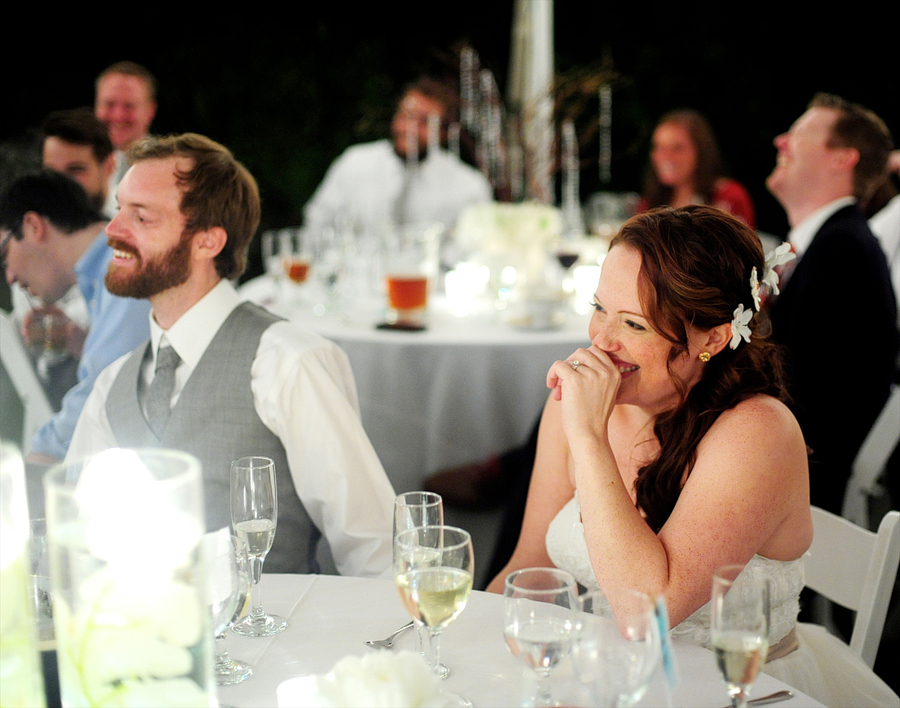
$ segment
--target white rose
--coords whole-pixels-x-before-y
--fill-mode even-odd
[[[339,661],[328,675],[317,677],[315,690],[318,703],[324,708],[336,708],[344,706],[368,706],[374,708],[438,708],[448,705],[440,690],[440,682],[419,654],[407,651],[395,652],[383,651],[369,654],[363,657],[349,656]]]

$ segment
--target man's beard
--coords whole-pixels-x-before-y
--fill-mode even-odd
[[[182,234],[181,240],[168,251],[146,261],[132,247],[110,238],[109,246],[136,256],[137,269],[134,273],[116,272],[119,268],[111,263],[104,281],[107,288],[114,295],[139,299],[146,299],[166,290],[181,285],[188,279],[190,272],[190,251],[193,234]]]

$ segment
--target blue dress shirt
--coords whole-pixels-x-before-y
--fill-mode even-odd
[[[61,459],[65,457],[76,423],[97,376],[103,369],[121,356],[131,351],[149,337],[149,317],[150,305],[148,301],[114,296],[105,288],[104,280],[113,251],[107,244],[107,237],[103,230],[78,261],[75,268],[77,282],[86,302],[90,321],[90,328],[85,341],[78,369],[78,382],[63,398],[61,408],[35,435],[32,444],[32,451]]]

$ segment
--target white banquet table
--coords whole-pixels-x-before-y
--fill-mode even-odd
[[[364,640],[382,638],[410,620],[391,581],[337,576],[263,574],[261,585],[265,610],[288,618],[289,628],[275,637],[251,638],[228,633],[226,647],[232,657],[250,663],[255,674],[239,685],[219,687],[218,696],[221,704],[240,708],[255,706],[277,706],[277,686],[290,678],[328,673],[342,657],[376,651],[363,645]],[[475,590],[462,614],[441,633],[441,659],[452,671],[443,685],[446,690],[463,695],[479,707],[522,705],[525,667],[508,652],[501,628],[502,596]],[[718,672],[712,652],[695,645],[675,641],[674,650],[681,680],[669,697],[660,673],[638,706],[692,706],[714,708],[728,704],[724,684]],[[789,687],[772,677],[760,674],[752,695],[761,696]],[[787,708],[822,705],[795,689],[794,697],[780,704]],[[395,650],[415,650],[415,635],[406,631],[395,640]]]
[[[545,379],[549,365],[588,343],[588,316],[569,311],[559,328],[544,330],[517,329],[495,318],[472,315],[461,317],[452,313],[445,298],[431,297],[429,328],[416,332],[377,329],[379,303],[370,301],[356,303],[353,318],[332,313],[316,315],[311,304],[272,295],[276,292],[269,276],[259,276],[242,285],[240,295],[337,343],[347,353],[356,381],[363,425],[397,493],[420,489],[424,478],[439,469],[473,462],[520,445],[526,440],[548,396]]]

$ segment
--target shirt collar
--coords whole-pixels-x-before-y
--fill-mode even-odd
[[[833,201],[821,207],[807,217],[790,231],[788,235],[788,240],[799,257],[805,252],[825,221],[839,210],[849,205],[856,203],[856,198],[852,196],[846,196]]]
[[[221,326],[236,306],[240,304],[240,298],[229,280],[223,279],[185,313],[167,330],[163,330],[156,322],[151,311],[150,316],[150,328],[153,356],[154,360],[161,342],[164,341],[172,346],[183,362],[191,369],[196,367],[209,344]]]

